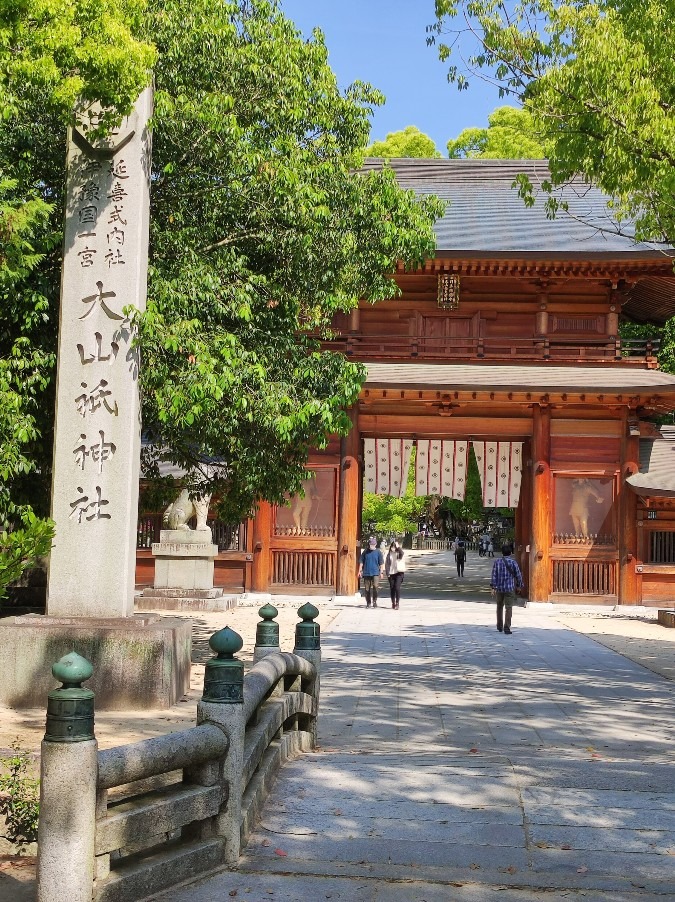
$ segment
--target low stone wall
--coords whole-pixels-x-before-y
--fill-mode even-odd
[[[98,708],[108,710],[167,708],[178,702],[189,689],[191,660],[191,622],[183,619],[148,615],[120,618],[59,618],[36,615],[0,619],[0,642],[7,673],[0,683],[0,702],[15,708],[30,708],[42,706],[53,684],[50,669],[53,662],[74,650],[93,664],[94,674],[90,685],[96,694]]]

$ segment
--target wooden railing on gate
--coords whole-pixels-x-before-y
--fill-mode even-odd
[[[321,344],[327,349],[340,351],[358,359],[421,359],[461,361],[466,360],[488,360],[509,363],[515,360],[557,363],[611,364],[620,363],[648,368],[656,368],[659,340],[629,339],[622,340],[598,335],[594,337],[548,336],[517,337],[499,336],[425,336],[381,334],[354,334],[350,335],[339,335]]]
[[[616,567],[616,562],[609,560],[585,560],[566,559],[562,560],[553,560],[553,583],[552,590],[554,594],[575,595],[616,595],[617,590]]]
[[[276,586],[298,586],[296,585],[323,587],[331,587],[335,585],[335,562],[336,554],[332,551],[305,551],[273,550],[272,584]]]

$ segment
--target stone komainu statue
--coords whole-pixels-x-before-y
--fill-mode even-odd
[[[211,496],[210,494],[190,499],[188,489],[183,489],[175,500],[165,509],[163,520],[170,530],[192,530],[188,523],[192,516],[196,517],[196,531],[211,531],[206,524]]]

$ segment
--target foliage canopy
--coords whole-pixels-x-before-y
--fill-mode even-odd
[[[327,434],[343,434],[350,425],[344,410],[357,398],[363,370],[337,354],[319,351],[316,337],[326,333],[335,312],[349,310],[361,298],[374,301],[393,296],[397,288],[389,276],[400,259],[412,264],[434,252],[432,224],[443,208],[435,199],[419,200],[398,188],[392,170],[358,173],[372,108],[383,100],[377,91],[359,83],[340,93],[320,31],[306,41],[270,0],[213,4],[210,0],[166,0],[151,4],[146,27],[158,50],[151,218],[151,266],[147,314],[137,318],[143,355],[144,429],[167,450],[164,455],[190,472],[194,488],[209,486],[222,493],[221,515],[233,520],[245,515],[259,498],[278,502],[299,489],[309,448],[324,446]]]
[[[25,536],[18,548],[0,547],[0,554],[14,570],[50,542],[44,531],[49,496],[67,127],[75,99],[98,100],[123,114],[154,72],[155,86],[148,312],[135,316],[143,360],[142,381],[144,427],[165,457],[189,470],[191,487],[223,491],[223,515],[234,520],[248,512],[258,499],[278,500],[299,488],[307,449],[349,426],[344,410],[357,396],[362,370],[338,355],[320,352],[316,339],[327,331],[333,314],[365,298],[373,301],[393,295],[397,286],[387,275],[400,259],[411,265],[434,252],[432,224],[443,208],[434,198],[420,201],[397,187],[392,171],[358,173],[373,107],[382,102],[381,94],[360,82],[341,93],[331,70],[320,31],[305,41],[273,0],[24,0],[0,11],[0,434],[3,493],[0,497],[0,527],[10,527],[1,542],[17,541],[23,527],[36,530],[32,547]]]
[[[531,114],[526,110],[508,106],[500,106],[488,115],[488,128],[465,128],[456,139],[451,139],[447,145],[449,159],[469,158],[478,159],[544,159],[547,155],[547,146],[537,135]]]
[[[66,125],[72,120],[74,103],[100,100],[110,108],[110,120],[128,111],[141,89],[148,83],[155,54],[152,47],[132,34],[143,18],[142,0],[82,0],[66,3],[55,0],[23,0],[0,8],[0,598],[7,584],[17,578],[28,563],[51,548],[52,524],[44,518],[48,506],[51,445],[49,419],[54,407],[52,386],[58,295]]]
[[[414,126],[407,126],[404,130],[388,133],[384,141],[375,142],[367,148],[366,155],[370,157],[383,158],[440,158],[441,154],[437,149],[433,140]]]
[[[430,28],[430,42],[437,42],[441,59],[450,61],[449,79],[464,90],[472,73],[492,78],[499,86],[501,95],[518,98],[532,115],[536,130],[546,143],[552,180],[543,187],[549,191],[579,175],[606,192],[619,229],[626,218],[634,221],[636,238],[671,244],[675,241],[675,83],[672,77],[672,62],[675,57],[675,33],[671,20],[672,7],[659,0],[467,0],[436,0],[436,21]],[[526,198],[531,194],[532,186],[522,182],[521,189]],[[468,61],[466,69],[455,63],[455,56]],[[552,195],[548,205],[555,212],[556,200]]]

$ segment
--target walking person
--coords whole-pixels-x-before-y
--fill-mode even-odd
[[[391,601],[393,609],[398,609],[400,601],[400,591],[406,568],[406,564],[403,550],[398,542],[394,541],[391,544],[385,560],[385,572],[389,580]]]
[[[359,579],[363,578],[366,598],[366,608],[377,607],[378,589],[380,576],[384,576],[384,558],[382,553],[377,546],[377,541],[375,537],[370,537],[367,549],[362,552],[360,559],[358,574]]]
[[[466,548],[466,543],[463,537],[459,537],[456,541],[455,546],[455,558],[457,569],[457,573],[458,577],[463,577],[467,553]]]
[[[511,636],[512,607],[516,597],[516,590],[523,586],[523,576],[517,563],[511,556],[514,548],[509,544],[503,544],[502,549],[502,559],[496,559],[492,567],[491,582],[492,595],[496,597],[497,607],[497,630]]]

